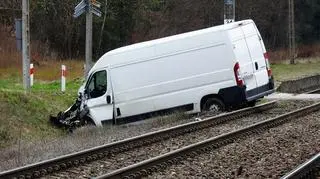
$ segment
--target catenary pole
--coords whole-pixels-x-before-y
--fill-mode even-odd
[[[294,18],[295,20],[294,13],[294,0],[288,0],[289,11],[288,18],[288,26],[289,24],[288,32],[289,48],[289,52],[290,64],[294,64],[295,62],[295,46],[296,48],[295,39],[295,27]]]
[[[85,78],[88,78],[88,74],[91,68],[93,63],[92,60],[92,39],[93,27],[92,29],[93,23],[93,15],[91,14],[94,14],[100,17],[101,17],[101,13],[99,9],[101,7],[101,3],[95,0],[81,0],[81,2],[75,7],[74,18],[76,18],[78,17],[84,13],[86,14],[86,35],[85,54]]]
[[[92,25],[93,17],[92,12],[91,14],[92,8],[91,2],[92,1],[88,0],[88,10],[86,14],[86,49],[85,47],[86,51],[85,56],[86,64],[85,73],[85,77],[88,78],[88,74],[92,66]]]
[[[235,0],[224,0],[224,24],[229,24],[227,23],[235,22]]]
[[[28,91],[30,90],[30,75],[29,71],[30,63],[30,33],[29,10],[29,0],[22,0],[22,62],[23,68],[22,66],[23,72],[23,85],[25,90]]]

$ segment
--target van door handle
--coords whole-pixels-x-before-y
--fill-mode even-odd
[[[108,95],[106,97],[107,104],[110,104],[111,102],[111,97],[112,96]]]
[[[258,62],[255,62],[255,69],[258,70]]]

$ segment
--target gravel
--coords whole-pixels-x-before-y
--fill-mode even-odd
[[[0,150],[0,171],[3,171],[33,163],[53,158],[67,154],[102,145],[121,140],[154,131],[189,122],[194,121],[194,118],[192,118],[188,115],[180,113],[177,113],[172,115],[157,117],[142,122],[123,125],[113,125],[101,127],[84,127],[78,129],[73,133],[64,137],[44,139],[32,142],[28,141],[20,141],[20,145],[18,144]]]
[[[314,87],[310,87],[312,88],[304,89],[303,91],[297,92],[301,94],[302,93],[306,93],[311,91],[320,89],[320,86],[316,86]],[[319,92],[315,92],[317,93],[313,93],[315,94],[319,94]]]
[[[271,118],[276,116],[310,104],[310,102],[281,102],[278,107],[264,112],[250,115],[246,117],[209,128],[205,129],[166,140],[161,141],[156,143],[138,148],[122,153],[113,156],[103,161],[99,161],[93,162],[82,167],[78,167],[72,170],[77,171],[69,177],[74,178],[86,178],[92,176],[96,176],[101,175],[126,166],[160,155],[197,142],[228,132],[239,129],[254,123]],[[65,174],[62,173],[57,175],[61,177]]]
[[[202,154],[194,158],[183,161],[179,164],[170,167],[166,170],[155,174],[149,178],[279,178],[316,154],[320,151],[320,111],[301,118],[295,119],[293,121],[269,130],[261,134],[250,137],[244,140],[238,140],[238,141],[207,153]]]
[[[116,141],[150,132],[169,127],[193,121],[197,118],[202,116],[191,117],[188,115],[178,113],[173,115],[146,120],[142,122],[118,126],[107,126],[103,128],[94,128],[90,127],[79,129],[73,134],[63,138],[50,139],[46,139],[34,142],[33,143],[21,141],[20,146],[18,145],[8,148],[0,150],[0,171],[2,171],[21,166],[56,157],[78,151],[105,144]],[[294,109],[311,104],[313,102],[297,101],[288,101],[286,102],[280,102],[278,108],[272,110],[275,114],[279,114],[278,112]],[[142,154],[138,153],[133,153],[133,159],[128,163],[130,164],[147,158],[151,155],[146,155],[143,148]],[[159,148],[160,149],[166,148],[159,153],[162,153],[178,148],[174,145],[171,149],[171,145]],[[235,128],[239,125],[235,124],[230,126],[225,126],[230,130],[237,129]],[[226,131],[222,127],[214,133],[217,134]],[[246,120],[250,122],[252,120],[248,118],[238,122],[246,124]],[[113,161],[117,163],[122,161]],[[109,165],[103,164],[104,167]],[[273,114],[268,114],[269,117]],[[159,152],[152,155],[158,154]],[[188,144],[186,143],[182,145]],[[139,157],[144,156],[146,157]]]

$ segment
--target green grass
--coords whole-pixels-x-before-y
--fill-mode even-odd
[[[45,92],[43,91],[50,92],[59,92],[61,89],[61,82],[59,81],[53,81],[49,82],[45,81],[38,81],[34,83],[30,90],[32,92]],[[11,78],[7,79],[0,79],[0,89],[12,90],[17,91],[24,91],[24,89],[22,85],[22,80],[19,78]],[[67,80],[66,85],[66,92],[69,93],[73,93],[77,91],[80,86],[83,82],[83,80],[81,79],[75,79],[73,80]]]
[[[45,82],[37,83],[32,87],[32,91],[50,91],[52,92],[61,90],[61,82],[59,81],[55,81],[51,82]],[[78,89],[83,82],[83,81],[79,79],[77,79],[67,82],[66,86],[66,90],[69,93],[77,92]]]
[[[285,64],[281,63],[279,64],[275,64],[271,65],[271,66],[275,80],[279,82],[288,80],[293,79],[301,78],[302,77],[309,76],[317,74],[320,74],[320,61],[318,60],[306,60],[304,61],[297,61],[297,63],[293,65]]]
[[[73,103],[76,98],[78,88],[82,82],[81,80],[75,80],[67,82],[67,92],[60,92],[60,81],[35,83],[30,92],[25,92],[19,79],[0,79],[0,115],[1,113],[0,122],[0,147],[4,147],[16,143],[20,136],[20,131],[23,140],[36,140],[40,138],[47,138],[59,136],[65,134],[62,130],[54,128],[48,121],[50,115],[56,115],[59,111],[63,111],[69,107]]]

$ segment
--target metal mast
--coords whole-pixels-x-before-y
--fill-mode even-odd
[[[22,49],[23,71],[23,85],[25,90],[29,90],[30,88],[30,76],[29,72],[30,60],[30,40],[29,13],[29,0],[22,0]]]
[[[224,0],[224,24],[230,23],[235,21],[235,0]]]
[[[294,64],[295,62],[295,46],[296,48],[295,39],[295,31],[294,14],[294,0],[288,0],[289,8],[288,23],[289,29],[288,27],[288,32],[289,48],[289,52],[290,64]]]
[[[85,71],[85,76],[87,79],[88,75],[93,63],[92,60],[92,35],[93,31],[92,27],[93,19],[92,13],[100,17],[101,15],[101,13],[99,9],[101,7],[101,3],[95,0],[83,0],[75,7],[74,18],[76,18],[83,14],[84,13],[86,13],[86,43],[85,58],[86,62]]]
[[[92,60],[92,23],[93,17],[91,12],[92,10],[91,0],[88,0],[87,3],[88,4],[87,7],[88,9],[86,15],[86,39],[85,56],[86,65],[85,68],[85,77],[88,78],[88,75],[93,63]]]

